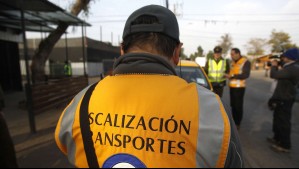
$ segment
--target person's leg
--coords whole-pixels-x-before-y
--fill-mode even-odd
[[[232,115],[235,122],[237,118],[236,113],[236,107],[235,109],[236,105],[235,101],[236,103],[235,99],[236,95],[235,97],[236,93],[235,95],[236,91],[235,88],[230,88],[230,100],[232,112]]]
[[[221,99],[223,95],[223,92],[224,88],[222,87],[213,87],[214,91],[214,93],[216,93]]]
[[[240,127],[242,119],[243,119],[243,106],[244,102],[245,88],[236,88],[232,90],[231,95],[231,100],[233,104],[232,105],[234,119],[237,126],[238,127]]]
[[[270,76],[268,74],[269,70],[267,68],[265,71],[265,77],[266,77]]]
[[[17,163],[16,156],[13,143],[11,138],[9,132],[7,125],[3,116],[1,112],[0,113],[0,153],[0,168],[16,168],[18,167]]]
[[[278,142],[280,142],[279,129],[278,130],[279,118],[278,120],[279,116],[278,117],[279,113],[279,112],[281,108],[282,107],[277,107],[274,112],[273,119],[273,131],[274,135],[273,139]]]
[[[273,137],[269,137],[268,136],[267,141],[273,144],[279,144],[281,140],[280,132],[279,127],[279,116],[281,113],[279,112],[282,112],[282,104],[281,106],[278,102],[277,104],[278,104],[273,113],[273,119],[272,130],[274,134],[274,136]]]
[[[285,101],[283,107],[283,111],[280,112],[279,117],[279,127],[281,139],[280,142],[280,146],[286,149],[291,149],[291,117],[292,109],[294,102],[292,101]]]

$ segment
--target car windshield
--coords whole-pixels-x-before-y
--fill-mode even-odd
[[[197,67],[186,67],[182,66],[180,70],[180,67],[176,67],[176,71],[179,76],[184,79],[189,83],[194,82],[210,90],[210,87],[206,77],[205,76],[201,69]]]

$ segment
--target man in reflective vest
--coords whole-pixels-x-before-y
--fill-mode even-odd
[[[238,48],[234,48],[231,50],[232,64],[230,72],[230,74],[226,76],[230,79],[229,83],[230,89],[230,94],[232,111],[234,120],[236,125],[239,130],[243,116],[243,108],[244,100],[246,85],[246,79],[250,78],[251,68],[251,63],[244,57],[242,57],[241,52]]]
[[[219,46],[218,46],[214,48],[214,58],[207,61],[205,68],[205,70],[208,75],[210,81],[213,87],[215,93],[221,97],[223,96],[223,92],[224,88],[226,85],[226,80],[225,75],[229,73],[230,69],[230,66],[228,60],[226,60],[221,56],[222,54],[222,48]]]
[[[182,45],[179,36],[179,26],[175,15],[165,7],[154,5],[150,5],[135,11],[128,19],[124,28],[123,41],[121,48],[121,57],[115,62],[113,75],[106,77],[99,82],[88,87],[78,94],[65,110],[58,123],[55,134],[56,141],[59,148],[68,156],[71,163],[78,167],[106,168],[133,167],[143,168],[190,167],[243,167],[242,153],[237,133],[232,121],[231,115],[225,109],[219,97],[210,91],[194,83],[190,84],[176,75],[175,67],[179,62],[179,57]]]
[[[67,76],[72,76],[72,72],[71,63],[69,61],[65,61],[64,70],[64,74]]]

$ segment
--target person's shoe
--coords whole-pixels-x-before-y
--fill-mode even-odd
[[[267,137],[267,141],[272,144],[276,145],[279,144],[279,143],[280,142],[275,139],[271,137]]]
[[[236,125],[237,130],[240,131],[241,128],[240,125]]]
[[[284,148],[279,145],[272,145],[271,147],[274,151],[279,152],[286,153],[290,153],[290,149],[288,149]]]

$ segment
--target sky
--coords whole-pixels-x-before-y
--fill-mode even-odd
[[[184,45],[185,52],[188,56],[196,51],[198,46],[202,46],[206,54],[215,47],[219,42],[222,36],[227,33],[231,35],[233,39],[233,46],[241,49],[242,53],[247,53],[246,45],[251,38],[258,38],[269,39],[273,30],[287,32],[291,37],[291,41],[299,46],[299,0],[169,0],[170,9],[176,13],[180,28],[180,38]],[[78,17],[86,19],[92,26],[87,28],[87,36],[90,38],[107,42],[113,41],[113,45],[118,45],[122,40],[122,34],[124,25],[126,20],[132,12],[144,6],[152,4],[161,5],[165,6],[165,0],[94,0],[90,6],[90,13],[88,17],[81,15]],[[66,10],[70,9],[70,4],[73,0],[50,0],[50,1]],[[81,29],[77,29],[69,28],[69,37],[81,37]],[[40,34],[29,33],[28,38],[41,38]],[[266,52],[270,52],[270,47],[268,47]],[[100,31],[102,27],[102,39]]]

